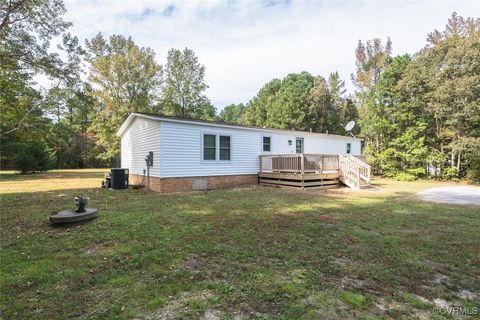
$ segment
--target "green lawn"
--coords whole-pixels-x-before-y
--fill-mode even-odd
[[[434,312],[434,300],[455,306],[480,307],[480,207],[423,203],[414,196],[415,191],[438,184],[428,182],[410,183],[376,180],[376,190],[357,192],[345,189],[322,191],[257,187],[196,193],[163,195],[142,190],[105,190],[98,188],[104,170],[75,170],[25,176],[2,172],[0,181],[1,213],[1,276],[0,317],[6,319],[62,319],[73,318],[106,319],[124,318],[147,319],[328,319],[446,319],[455,318]],[[53,228],[48,222],[49,211],[71,208],[74,195],[89,195],[93,207],[99,208],[101,217],[89,223],[67,228]]]

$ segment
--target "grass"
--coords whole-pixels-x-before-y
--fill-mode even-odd
[[[20,193],[41,192],[58,190],[71,189],[91,188],[100,186],[101,180],[103,176],[109,169],[78,169],[76,170],[53,170],[46,172],[32,174],[20,175],[13,171],[1,171],[0,178],[1,194],[14,193]]]
[[[438,204],[419,201],[414,195],[416,191],[439,184],[428,182],[398,182],[387,180],[376,180],[377,191],[354,191],[343,189],[328,191],[304,191],[257,187],[194,193],[162,195],[141,190],[106,190],[97,188],[105,170],[82,170],[78,171],[54,171],[38,175],[23,176],[2,172],[0,178],[1,222],[1,252],[0,317],[7,319],[33,318],[42,319],[86,318],[93,319],[194,319],[198,318],[227,319],[237,316],[246,319],[449,319],[453,317],[435,313],[434,300],[442,299],[452,306],[480,307],[480,211],[479,207]],[[55,228],[48,224],[48,212],[72,207],[72,197],[85,194],[90,197],[92,206],[99,208],[100,217],[92,222],[75,226]]]
[[[356,308],[360,309],[365,308],[367,301],[366,297],[364,295],[350,292],[346,291],[342,291],[340,294],[341,298],[347,303],[355,308]]]

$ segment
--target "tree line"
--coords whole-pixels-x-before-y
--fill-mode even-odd
[[[240,104],[233,104],[225,107],[219,114],[219,119],[226,122],[247,124],[255,126],[285,129],[291,129],[316,132],[328,132],[334,134],[345,134],[344,126],[348,121],[357,119],[358,113],[352,97],[346,97],[345,81],[340,79],[338,72],[334,72],[326,79],[320,75],[314,76],[305,71],[297,74],[290,74],[282,79],[274,79],[265,84],[256,95],[246,105]]]
[[[381,39],[359,41],[355,51],[356,69],[351,78],[357,90],[347,96],[344,81],[336,71],[325,77],[304,72],[290,74],[281,79],[273,79],[267,82],[247,104],[229,104],[218,114],[206,94],[205,69],[192,49],[170,49],[164,66],[157,62],[155,53],[151,48],[138,46],[131,37],[99,34],[82,42],[67,31],[71,24],[62,18],[66,10],[61,0],[26,1],[22,0],[1,1],[0,34],[0,139],[2,168],[14,165],[21,172],[41,171],[50,167],[69,168],[117,165],[119,158],[119,140],[115,133],[130,112],[157,113],[189,118],[213,120],[265,127],[345,134],[344,125],[352,119],[358,122],[353,132],[364,139],[364,152],[376,173],[409,181],[432,174],[442,177],[480,179],[480,19],[463,18],[454,13],[443,31],[436,30],[428,35],[425,47],[413,55],[392,56],[392,41],[388,38],[384,45]],[[48,89],[35,82],[39,74],[48,79]],[[51,47],[52,39],[60,39],[61,43],[56,50]]]
[[[388,45],[384,48],[377,41],[364,45],[360,43],[357,49],[357,72],[356,79],[361,130],[366,142],[365,152],[377,173],[405,180],[412,180],[424,176],[428,173],[446,178],[461,178],[466,177],[479,181],[480,179],[480,19],[466,19],[454,13],[449,20],[443,31],[435,30],[427,36],[427,45],[415,54],[391,57]]]
[[[282,79],[274,79],[264,85],[255,97],[245,105],[228,105],[220,114],[220,118],[227,121],[253,125],[287,129],[306,130],[344,134],[342,126],[349,120],[356,120],[358,124],[355,133],[364,139],[364,152],[375,173],[401,180],[411,180],[432,176],[450,179],[465,178],[480,181],[480,19],[465,18],[453,13],[443,31],[435,30],[427,36],[427,44],[417,54],[392,56],[392,41],[388,38],[385,44],[377,38],[364,42],[359,41],[355,51],[356,71],[351,77],[356,89],[352,96],[345,97],[344,81],[339,78],[338,73],[332,73],[327,80],[320,76],[314,77],[306,72],[291,74]]]
[[[0,28],[0,136],[2,168],[13,166],[23,173],[45,170],[50,167],[63,168],[74,168],[119,165],[119,140],[115,133],[130,112],[161,113],[178,116],[214,120],[216,110],[204,93],[208,87],[204,81],[205,69],[191,49],[169,49],[166,65],[160,65],[156,60],[155,52],[151,48],[138,46],[132,38],[121,35],[104,36],[100,33],[82,44],[77,37],[67,32],[71,24],[62,18],[66,10],[63,2],[55,0],[26,1],[22,0],[10,0],[0,2],[1,21]],[[38,74],[47,79],[50,85],[45,89],[36,82]],[[50,47],[53,38],[61,38],[61,43],[56,50]]]

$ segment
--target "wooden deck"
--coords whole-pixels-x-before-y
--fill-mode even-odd
[[[260,155],[260,171],[258,174],[260,184],[269,185],[299,187],[303,189],[311,187],[332,188],[340,186],[344,184],[352,188],[359,188],[370,183],[370,168],[366,163],[351,156],[311,154],[286,154],[282,155]]]
[[[305,174],[281,173],[276,173],[260,172],[259,175],[259,183],[266,185],[278,185],[299,187],[303,188],[310,187],[327,187],[331,188],[340,186],[339,174],[338,172],[324,173],[309,173]]]

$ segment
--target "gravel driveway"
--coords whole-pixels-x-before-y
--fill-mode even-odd
[[[466,186],[448,186],[444,187],[440,187],[430,188],[423,191],[416,193],[422,200],[440,203],[459,204],[463,204],[476,205],[480,206],[480,187]]]

